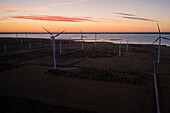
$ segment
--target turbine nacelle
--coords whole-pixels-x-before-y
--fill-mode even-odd
[[[81,39],[85,38],[89,38],[86,36],[85,37],[81,31],[80,30],[81,35]]]
[[[86,36],[81,36],[81,40],[83,38],[89,38]]]
[[[56,37],[52,36],[49,38],[53,38],[52,39]]]

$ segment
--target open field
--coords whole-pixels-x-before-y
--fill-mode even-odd
[[[47,112],[60,112],[62,113],[67,112],[76,113],[80,112],[121,113],[155,113],[156,111],[155,99],[153,81],[153,77],[151,74],[147,74],[144,72],[153,72],[153,59],[156,60],[157,56],[157,46],[147,45],[142,45],[130,44],[128,52],[126,49],[126,45],[122,45],[122,56],[118,56],[119,45],[117,44],[99,42],[95,47],[94,43],[84,43],[84,50],[81,50],[81,43],[67,40],[56,40],[56,57],[57,67],[74,67],[74,70],[53,70],[53,62],[51,41],[46,39],[22,39],[23,44],[20,43],[21,39],[9,38],[0,38],[0,94],[1,112],[5,113],[10,112],[10,113],[21,112],[34,112],[38,113]],[[161,55],[160,64],[156,64],[156,73],[158,77],[158,85],[159,91],[161,112],[166,113],[169,111],[170,100],[169,96],[170,92],[170,47],[162,46],[161,49]],[[62,41],[62,50],[63,54],[59,56],[59,42]],[[4,54],[4,42],[7,46],[7,52]],[[32,45],[32,49],[29,49],[29,40]]]

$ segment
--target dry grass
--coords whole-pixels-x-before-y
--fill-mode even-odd
[[[81,43],[75,42],[69,43],[69,41],[63,41],[63,55],[59,56],[58,51],[59,51],[58,40],[56,43],[56,48],[57,54],[56,58],[57,62],[57,66],[68,67],[78,67],[78,69],[87,69],[82,71],[65,72],[68,74],[60,74],[60,72],[56,72],[52,74],[44,74],[53,70],[52,48],[49,40],[43,40],[39,43],[39,39],[31,39],[33,49],[29,50],[26,46],[29,39],[24,39],[25,45],[21,45],[13,42],[17,39],[1,39],[0,44],[1,45],[5,42],[9,42],[10,46],[7,53],[2,53],[0,57],[1,70],[0,75],[0,95],[6,95],[20,97],[23,99],[29,99],[56,106],[60,105],[66,107],[70,107],[74,109],[88,110],[97,112],[124,113],[130,113],[134,112],[139,113],[154,113],[156,109],[155,104],[153,80],[153,76],[148,74],[142,75],[147,77],[145,82],[139,85],[125,83],[125,78],[131,80],[133,79],[142,72],[153,72],[153,65],[152,59],[156,59],[157,49],[155,45],[155,56],[153,57],[152,49],[152,45],[129,45],[129,52],[126,51],[126,45],[122,45],[122,56],[118,57],[118,45],[107,43],[98,43],[95,48],[94,43],[84,43],[84,50],[81,50]],[[170,100],[168,95],[170,91],[170,83],[169,85],[170,77],[167,76],[170,75],[169,69],[170,65],[170,47],[161,46],[163,47],[161,58],[161,63],[156,65],[157,69],[159,88],[160,94],[161,112],[169,112],[169,107],[168,107]],[[123,82],[117,81],[109,81],[107,74],[111,76],[111,80],[115,73],[119,78],[124,77]],[[0,45],[2,51],[4,47]],[[80,77],[85,75],[85,79]],[[64,77],[67,75],[73,75],[71,76]],[[112,70],[111,73],[107,71]],[[3,67],[5,63],[6,67]],[[89,78],[95,78],[93,79],[87,79]]]

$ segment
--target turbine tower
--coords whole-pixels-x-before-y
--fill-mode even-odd
[[[27,32],[25,32],[25,36],[27,39]]]
[[[29,49],[31,49],[31,42],[29,40]]]
[[[127,44],[127,47],[126,48],[128,52],[128,40],[126,40]]]
[[[43,27],[41,27],[47,31],[47,33],[51,35],[50,38],[52,38],[53,44],[53,57],[54,65],[54,69],[56,69],[56,65],[55,54],[55,37],[56,37],[63,33],[65,30],[61,32],[54,36],[53,35],[53,34]]]
[[[16,31],[16,37],[18,43],[18,33]]]
[[[122,41],[121,39],[119,46],[119,56],[121,56],[121,49]]]
[[[83,34],[80,30],[81,34],[82,45],[82,49],[84,49],[83,42],[83,38],[88,38],[85,36],[83,36]]]
[[[162,37],[161,34],[158,22],[157,25],[159,33],[159,37],[153,42],[153,44],[159,40],[158,55],[158,59],[157,63],[160,63],[160,51],[161,39],[170,40],[169,38]]]
[[[97,40],[97,35],[95,31],[94,35],[95,33],[95,45],[97,45],[96,38]]]

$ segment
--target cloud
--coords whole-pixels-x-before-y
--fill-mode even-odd
[[[54,4],[50,5],[53,6],[64,5],[68,4],[66,5],[71,4],[75,4],[88,1],[89,0],[80,0],[78,1],[71,2],[63,3]]]
[[[0,21],[7,20],[12,20],[12,18],[3,17],[5,18],[0,18]]]
[[[137,15],[125,13],[113,13],[116,14],[126,16],[137,16]]]
[[[0,9],[1,10],[5,12],[10,12],[7,14],[3,14],[6,15],[10,15],[22,13],[25,11],[18,11],[5,9]]]
[[[68,17],[58,16],[54,16],[40,15],[32,15],[30,16],[13,16],[10,18],[17,19],[22,19],[35,20],[48,21],[52,21],[67,22],[86,22],[84,21],[97,22],[93,20],[85,17],[83,18],[84,17],[79,18],[81,17]]]
[[[25,11],[14,11],[5,15],[10,15],[22,13]]]
[[[137,15],[125,13],[113,13],[121,16],[118,16],[125,19],[138,20],[142,21],[155,22],[159,22],[159,21],[152,19],[150,19],[142,17],[137,16]]]
[[[0,22],[2,20],[8,20],[5,18],[0,18]]]
[[[0,9],[1,11],[10,12],[16,12],[14,10],[2,9]]]
[[[9,5],[1,5],[0,8],[0,10],[7,10],[11,9],[24,10],[51,10],[46,7],[41,8],[29,7],[20,7]]]
[[[125,17],[121,17],[123,18],[136,20],[139,20],[152,22],[159,22],[156,20],[150,19],[137,17],[129,17],[123,16]]]

